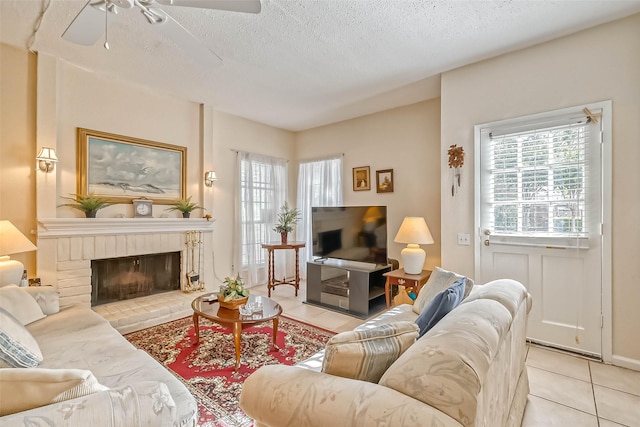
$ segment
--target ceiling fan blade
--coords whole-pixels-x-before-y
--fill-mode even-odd
[[[167,20],[154,26],[162,30],[167,37],[174,41],[184,51],[190,56],[196,59],[206,66],[217,66],[222,63],[222,59],[215,53],[205,46],[202,42],[165,12]]]
[[[158,3],[166,5],[212,9],[238,12],[259,14],[261,10],[261,5],[260,0],[157,0]]]
[[[104,1],[89,0],[67,28],[61,37],[66,40],[77,44],[89,46],[95,44],[104,33],[105,29],[105,9],[100,10],[100,6],[104,6]]]

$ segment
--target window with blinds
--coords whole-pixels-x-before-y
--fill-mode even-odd
[[[486,216],[484,226],[489,228],[491,234],[498,236],[557,237],[588,238],[587,202],[589,195],[589,171],[588,152],[594,128],[589,117],[555,117],[542,123],[526,123],[504,129],[485,129],[483,156],[484,180],[482,188],[486,202],[484,207]]]

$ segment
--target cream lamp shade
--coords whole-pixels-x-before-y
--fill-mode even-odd
[[[43,147],[38,154],[36,158],[38,161],[38,165],[40,170],[46,173],[53,172],[55,167],[55,163],[59,161],[57,157],[53,148]]]
[[[0,220],[0,286],[11,284],[19,284],[24,269],[24,265],[18,261],[13,260],[7,255],[37,250],[36,246],[25,236],[8,220]]]
[[[208,187],[212,187],[214,182],[218,179],[215,171],[207,171],[205,174],[205,185]]]
[[[434,241],[426,222],[423,217],[405,217],[394,239],[394,242],[408,244],[401,252],[401,257],[405,273],[410,274],[421,274],[426,256],[425,251],[418,245],[423,244],[433,244]]]

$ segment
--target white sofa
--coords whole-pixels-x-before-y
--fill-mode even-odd
[[[525,365],[526,345],[526,323],[531,301],[523,285],[507,279],[474,286],[468,297],[404,352],[384,373],[378,383],[350,379],[321,372],[322,352],[296,366],[273,365],[260,368],[244,382],[241,398],[241,408],[261,426],[404,426],[482,426],[486,427],[519,426],[523,416],[529,389]],[[356,329],[370,328],[374,325],[402,320],[415,320],[418,315],[406,303],[392,309]]]
[[[3,427],[14,426],[59,426],[195,426],[197,421],[197,403],[184,385],[171,373],[146,353],[134,347],[104,319],[87,306],[75,305],[58,310],[58,295],[51,287],[27,288],[29,292],[40,304],[46,317],[28,324],[26,328],[35,339],[44,359],[36,368],[1,368],[3,393],[10,393],[11,383],[5,381],[11,374],[18,377],[29,370],[33,373],[63,372],[70,369],[89,370],[103,387],[101,391],[0,417],[0,423]]]

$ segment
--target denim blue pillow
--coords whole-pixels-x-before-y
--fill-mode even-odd
[[[455,281],[451,286],[440,293],[426,306],[415,322],[420,327],[419,337],[421,337],[440,321],[443,317],[456,307],[463,299],[465,289],[466,279],[464,277]]]

